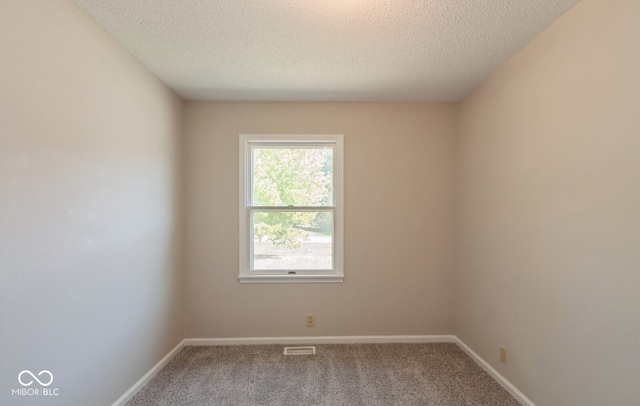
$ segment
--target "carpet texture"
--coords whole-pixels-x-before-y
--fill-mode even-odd
[[[484,371],[455,344],[451,343],[431,344],[384,344],[316,345],[317,355],[283,355],[284,345],[198,346],[188,346],[178,353],[126,406],[155,405],[161,406],[190,405],[350,405],[410,405],[455,406],[467,405],[518,406],[518,402]]]

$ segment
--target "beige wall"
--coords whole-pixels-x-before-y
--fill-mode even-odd
[[[95,405],[111,404],[183,338],[182,312],[183,308],[179,190],[180,182],[179,163],[182,102],[81,12],[65,0],[15,0],[0,3],[0,404]],[[26,369],[33,371],[50,370],[55,378],[49,389],[59,388],[59,396],[42,399],[12,396],[19,372]]]
[[[187,213],[186,335],[192,338],[272,336],[418,334],[447,334],[452,332],[452,205],[454,106],[419,104],[327,104],[229,103],[190,102],[185,106],[186,147]],[[341,284],[248,285],[238,283],[238,147],[240,133],[344,133],[345,153],[345,281]],[[305,313],[316,313],[316,328],[305,328]]]
[[[640,3],[636,0],[584,0],[505,65],[460,104],[458,128],[457,183],[457,217],[456,334],[540,406],[633,405],[640,403],[640,49]],[[507,345],[510,356],[508,367],[498,363],[498,345]]]

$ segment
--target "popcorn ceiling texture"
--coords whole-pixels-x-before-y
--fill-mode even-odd
[[[215,0],[72,0],[163,81],[185,99],[194,100],[313,101],[394,101],[450,102],[460,100],[501,64],[512,56],[579,0]]]

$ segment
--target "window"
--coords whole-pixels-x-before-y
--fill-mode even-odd
[[[344,276],[343,269],[343,135],[240,135],[240,205],[239,209],[240,243],[239,280],[243,283],[275,283],[342,282]]]

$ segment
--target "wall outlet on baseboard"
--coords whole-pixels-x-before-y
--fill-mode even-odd
[[[506,347],[502,346],[500,346],[499,349],[499,356],[500,362],[501,362],[506,365],[507,363],[508,355],[508,351]]]
[[[306,317],[306,326],[309,327],[315,327],[315,314],[307,314]]]

